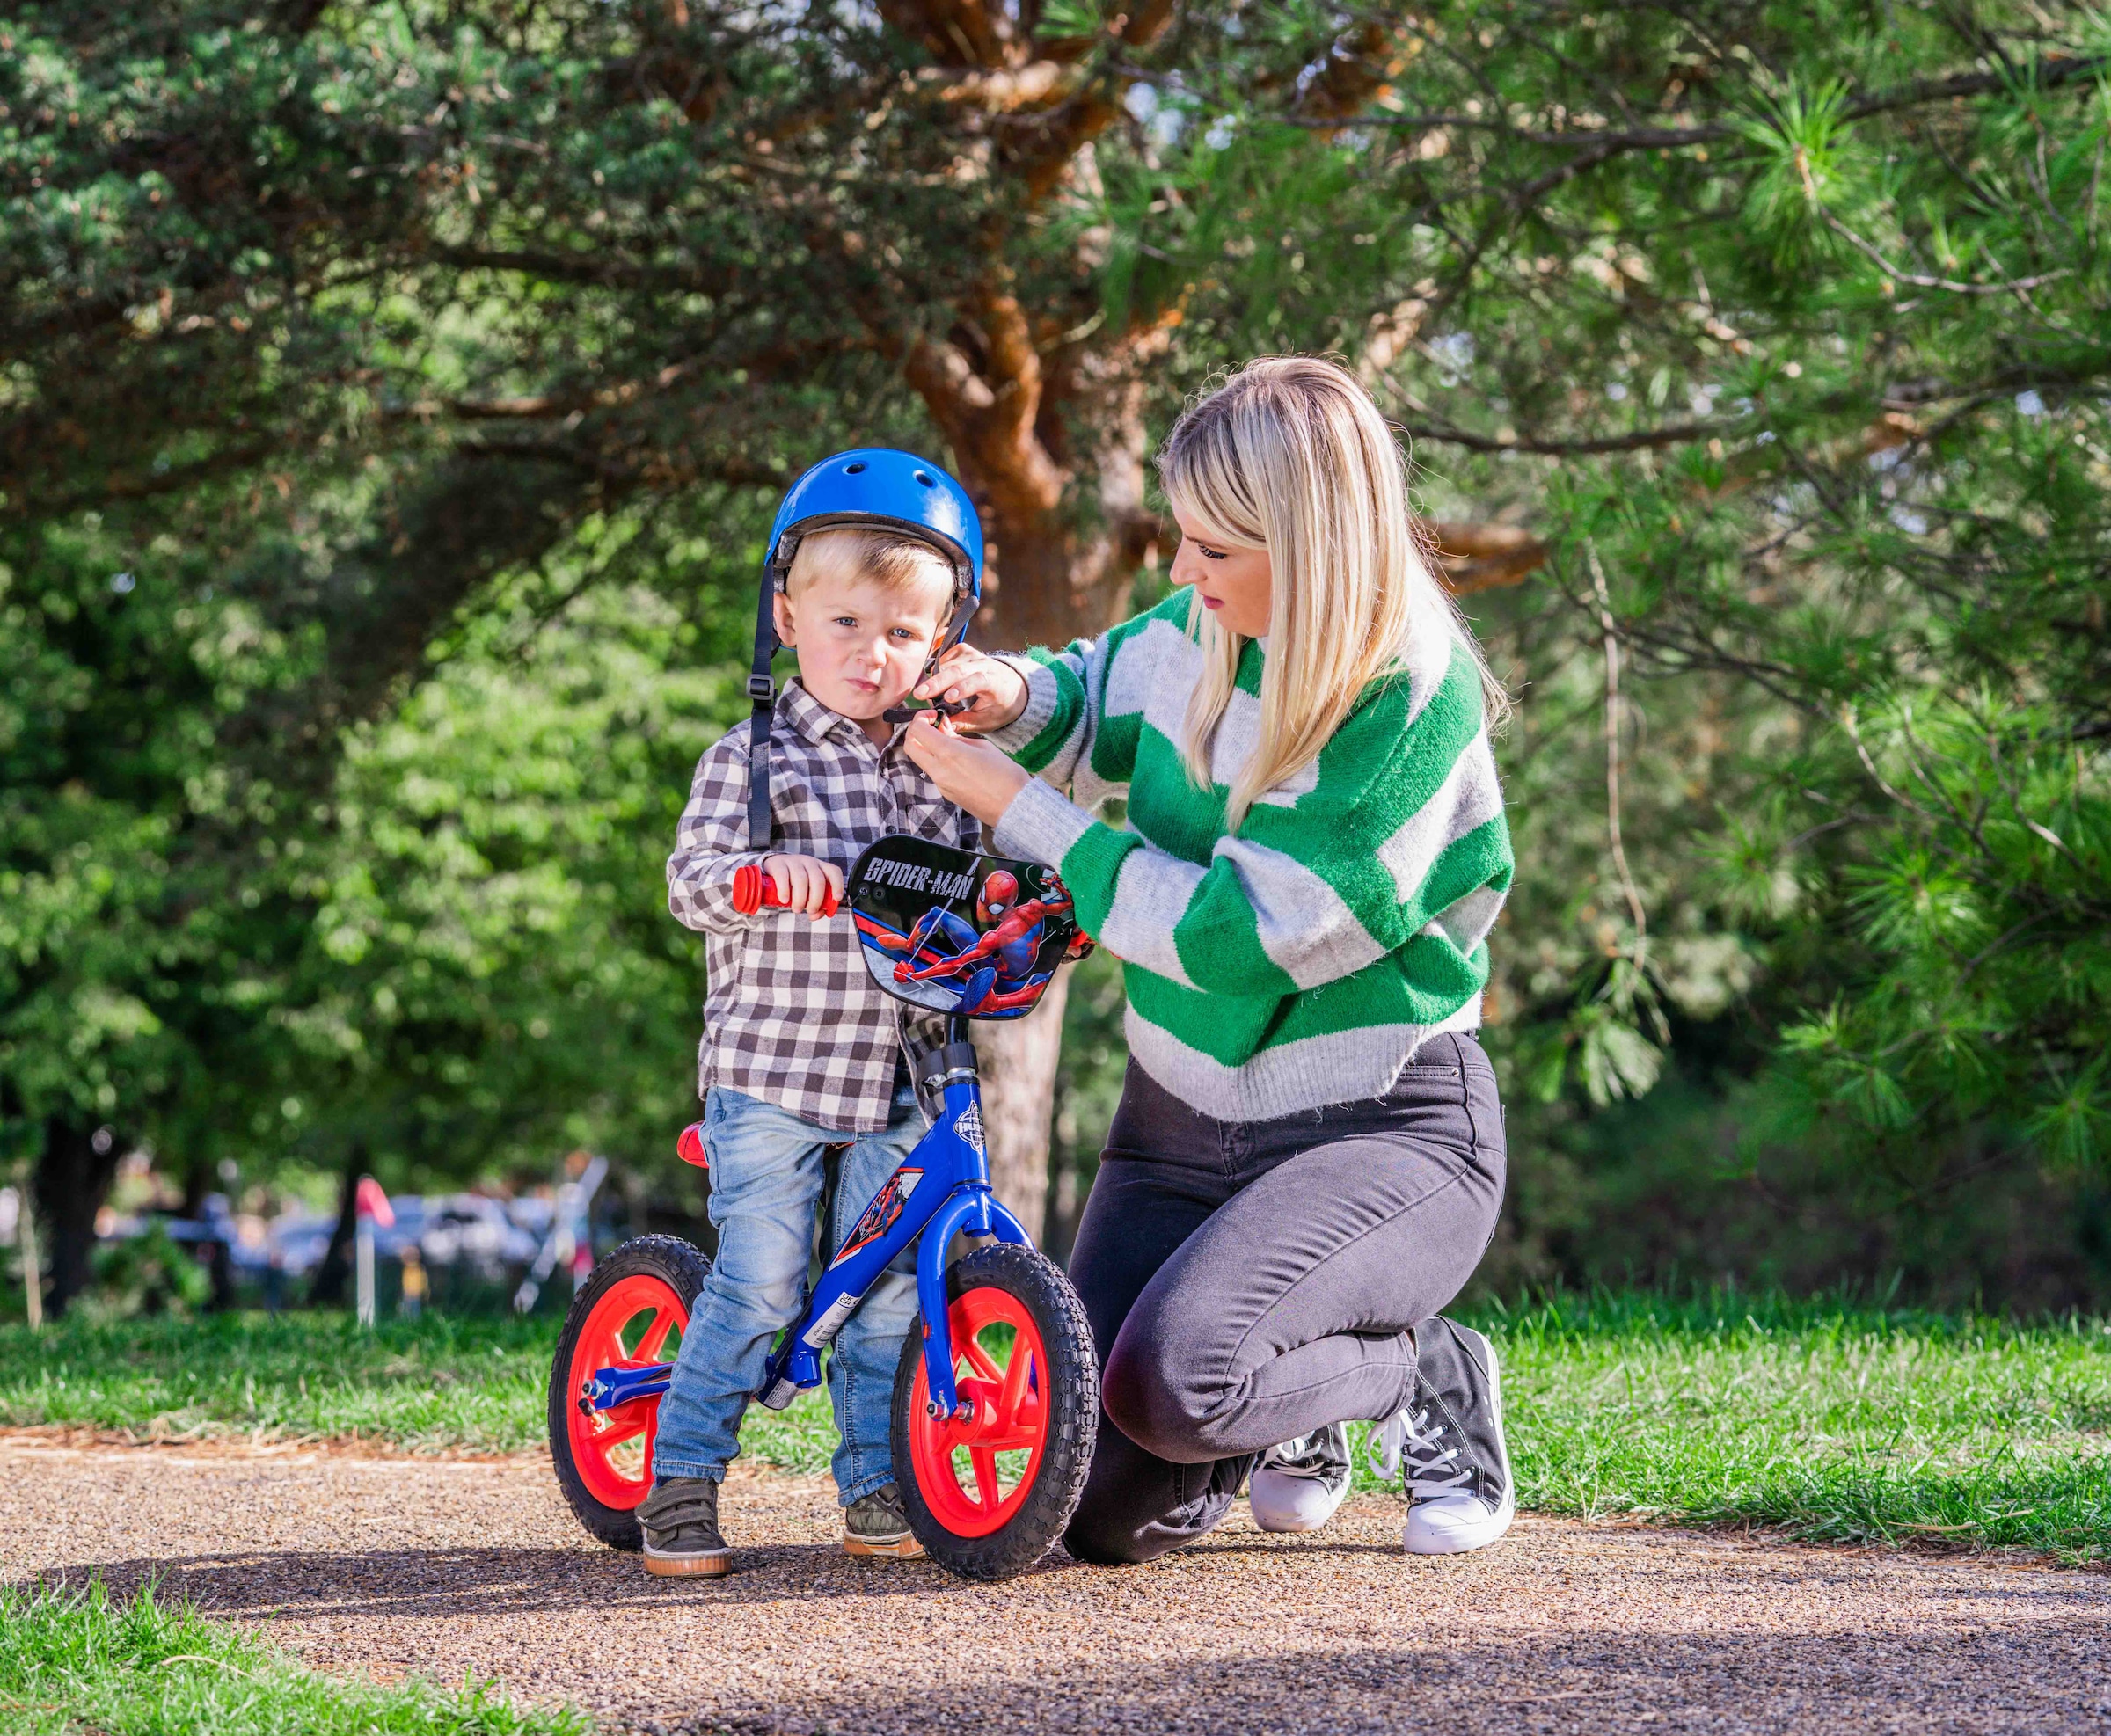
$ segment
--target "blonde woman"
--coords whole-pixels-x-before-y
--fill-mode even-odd
[[[1158,460],[1180,536],[1172,600],[1087,643],[1017,659],[956,650],[917,690],[964,702],[984,741],[920,719],[907,748],[948,798],[994,826],[998,850],[1059,865],[1085,927],[1125,963],[1130,1067],[1071,1262],[1103,1361],[1107,1420],[1067,1546],[1090,1562],[1143,1562],[1217,1525],[1250,1472],[1253,1516],[1267,1530],[1317,1530],[1348,1490],[1348,1420],[1373,1419],[1385,1470],[1405,1460],[1409,1551],[1446,1554],[1486,1546],[1508,1528],[1515,1506],[1493,1346],[1437,1313],[1472,1276],[1494,1229],[1506,1150],[1495,1079],[1476,1038],[1489,934],[1513,868],[1486,717],[1501,697],[1413,537],[1401,452],[1355,377],[1324,360],[1257,359],[1185,412]],[[1092,807],[1114,795],[1128,799],[1125,830],[1096,821]]]

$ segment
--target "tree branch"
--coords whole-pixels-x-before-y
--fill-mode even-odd
[[[1413,115],[1363,115],[1331,118],[1279,117],[1285,124],[1323,130],[1352,128],[1374,128],[1414,131],[1443,128],[1497,132],[1531,144],[1607,155],[1635,150],[1675,149],[1716,142],[1739,136],[1737,126],[1725,122],[1694,127],[1613,129],[1594,128],[1553,131],[1515,127],[1500,118],[1447,113]],[[1843,119],[1852,120],[1888,112],[1990,92],[2014,83],[2012,74],[1998,71],[1959,75],[1945,79],[1925,80],[1851,100],[1840,110]],[[2050,58],[2037,64],[2035,84],[2040,89],[2054,88],[2111,69],[2111,55]]]
[[[1618,435],[1576,439],[1564,439],[1523,435],[1509,439],[1482,435],[1443,425],[1406,423],[1398,424],[1412,439],[1434,441],[1485,453],[1516,452],[1559,456],[1592,456],[1665,447],[1721,435],[1736,426],[1730,421],[1714,420],[1665,425]]]
[[[1541,539],[1522,528],[1486,522],[1423,521],[1423,529],[1432,540],[1442,568],[1441,578],[1447,590],[1456,595],[1516,585],[1546,562],[1551,551]]]

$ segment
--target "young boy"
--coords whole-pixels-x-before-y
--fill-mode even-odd
[[[749,811],[752,724],[736,726],[702,757],[667,869],[672,914],[705,935],[709,982],[699,1061],[718,1257],[695,1302],[658,1421],[652,1490],[639,1510],[650,1573],[722,1575],[732,1565],[717,1514],[719,1488],[775,1338],[802,1312],[827,1147],[845,1146],[828,1246],[838,1248],[862,1208],[924,1131],[901,1048],[897,1007],[870,979],[850,915],[821,915],[861,850],[888,832],[975,848],[975,821],[946,805],[882,714],[901,704],[980,587],[980,538],[967,497],[944,472],[906,454],[873,451],[836,455],[802,477],[780,511],[766,573],[778,638],[795,651],[800,670],[767,710],[768,849]],[[827,1377],[842,1443],[832,1462],[851,1553],[917,1557],[891,1464],[890,1412],[895,1365],[917,1309],[912,1252],[876,1281],[832,1344]],[[757,862],[791,906],[742,915],[732,903],[736,871]]]

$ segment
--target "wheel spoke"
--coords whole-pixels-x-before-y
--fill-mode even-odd
[[[642,1470],[643,1479],[649,1487],[654,1478],[654,1463],[656,1444],[657,1421],[661,1407],[657,1403],[651,1404],[647,1411],[644,1429]]]
[[[657,1363],[661,1359],[660,1353],[674,1326],[674,1317],[671,1310],[663,1309],[657,1311],[654,1323],[640,1339],[636,1354],[639,1362],[648,1365]]]
[[[969,1448],[969,1454],[976,1482],[980,1505],[985,1513],[995,1513],[1001,1499],[997,1470],[993,1449],[986,1443],[978,1441]]]
[[[970,1334],[956,1338],[956,1348],[959,1355],[969,1363],[974,1372],[993,1385],[1001,1385],[1004,1377],[1003,1372],[983,1349],[974,1335]]]
[[[654,1411],[642,1419],[627,1418],[612,1427],[592,1436],[591,1441],[595,1448],[604,1455],[609,1449],[650,1432],[653,1427],[653,1418],[657,1407],[654,1407]]]
[[[1034,1359],[1031,1346],[1025,1333],[1021,1332],[1015,1340],[1010,1366],[1005,1374],[1002,1392],[997,1402],[999,1424],[1010,1424],[1019,1420]]]

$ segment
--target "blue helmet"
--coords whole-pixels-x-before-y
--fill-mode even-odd
[[[792,485],[780,505],[771,530],[764,571],[770,589],[780,589],[801,536],[831,527],[856,523],[895,529],[931,543],[953,564],[956,601],[968,605],[959,616],[955,629],[963,629],[982,593],[983,551],[981,526],[974,506],[961,485],[942,468],[910,453],[875,447],[840,452],[810,467]]]
[[[935,652],[962,638],[982,596],[983,546],[979,518],[963,487],[942,468],[908,452],[873,447],[837,453],[807,469],[786,492],[771,529],[759,598],[753,662],[748,685],[753,715],[749,748],[748,821],[751,849],[767,850],[771,834],[769,750],[776,686],[771,673],[771,656],[778,645],[771,601],[782,590],[801,536],[829,528],[853,524],[890,529],[930,543],[949,560],[954,573],[953,609],[934,644]]]

